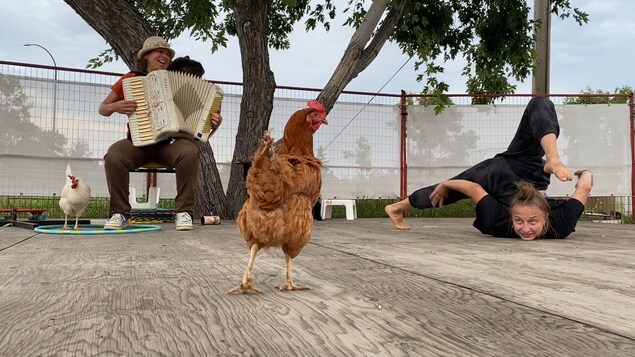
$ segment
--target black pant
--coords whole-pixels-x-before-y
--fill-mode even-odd
[[[516,191],[516,183],[522,180],[534,183],[535,187],[542,190],[547,188],[550,182],[550,175],[544,172],[544,158],[545,153],[540,143],[541,139],[546,135],[552,133],[559,135],[559,126],[554,104],[547,97],[534,97],[529,102],[524,112],[515,135],[506,151],[498,154],[494,157],[481,162],[457,175],[451,179],[462,179],[480,184],[486,192],[501,202],[507,204]],[[437,184],[414,191],[409,197],[410,204],[414,207],[422,209],[433,207],[430,201],[429,196]],[[460,192],[451,190],[443,204],[451,204],[468,197]]]

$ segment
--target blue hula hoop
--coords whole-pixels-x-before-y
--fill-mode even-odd
[[[130,224],[123,229],[113,230],[104,230],[102,225],[86,224],[80,224],[78,230],[70,229],[62,229],[63,225],[48,225],[35,227],[34,231],[38,233],[53,234],[91,235],[104,234],[115,234],[138,233],[162,230],[159,225],[141,224]]]

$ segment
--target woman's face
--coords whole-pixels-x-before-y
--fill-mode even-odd
[[[170,53],[167,49],[160,48],[151,51],[144,55],[147,62],[146,71],[149,72],[156,70],[162,69],[166,69],[171,62],[171,58]]]
[[[536,206],[522,205],[516,205],[511,210],[511,217],[514,231],[519,235],[522,240],[533,240],[541,236],[547,223],[548,215]]]

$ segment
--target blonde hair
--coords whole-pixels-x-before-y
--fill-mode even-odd
[[[540,236],[543,236],[549,229],[549,219],[550,207],[544,195],[535,188],[534,185],[526,181],[522,181],[517,184],[517,190],[515,194],[511,199],[509,208],[511,214],[511,210],[518,205],[538,207],[546,216],[546,221]]]

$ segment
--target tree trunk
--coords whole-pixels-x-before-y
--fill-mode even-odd
[[[337,99],[347,85],[374,60],[387,40],[394,31],[395,26],[402,15],[407,0],[374,0],[363,21],[354,34],[331,78],[317,98],[325,107],[327,112],[331,110]],[[391,3],[391,9],[373,36],[373,33],[387,8]]]
[[[97,1],[75,0],[63,0],[73,9],[96,31],[110,44],[115,51],[132,70],[137,58],[137,52],[142,46],[145,39],[156,33],[142,16],[128,1],[122,0],[107,0]]]
[[[224,219],[229,219],[232,217],[228,209],[226,196],[223,190],[221,179],[216,163],[213,151],[210,144],[199,145],[199,152],[200,166],[195,193],[195,202],[193,212],[195,218],[211,215],[217,215]]]
[[[247,198],[246,185],[246,176],[252,160],[253,154],[257,148],[264,131],[268,128],[273,107],[273,97],[276,85],[274,75],[270,67],[268,48],[268,12],[271,1],[231,1],[230,5],[234,12],[243,68],[243,98],[241,103],[239,123],[227,194],[227,198],[231,213],[234,219]]]

